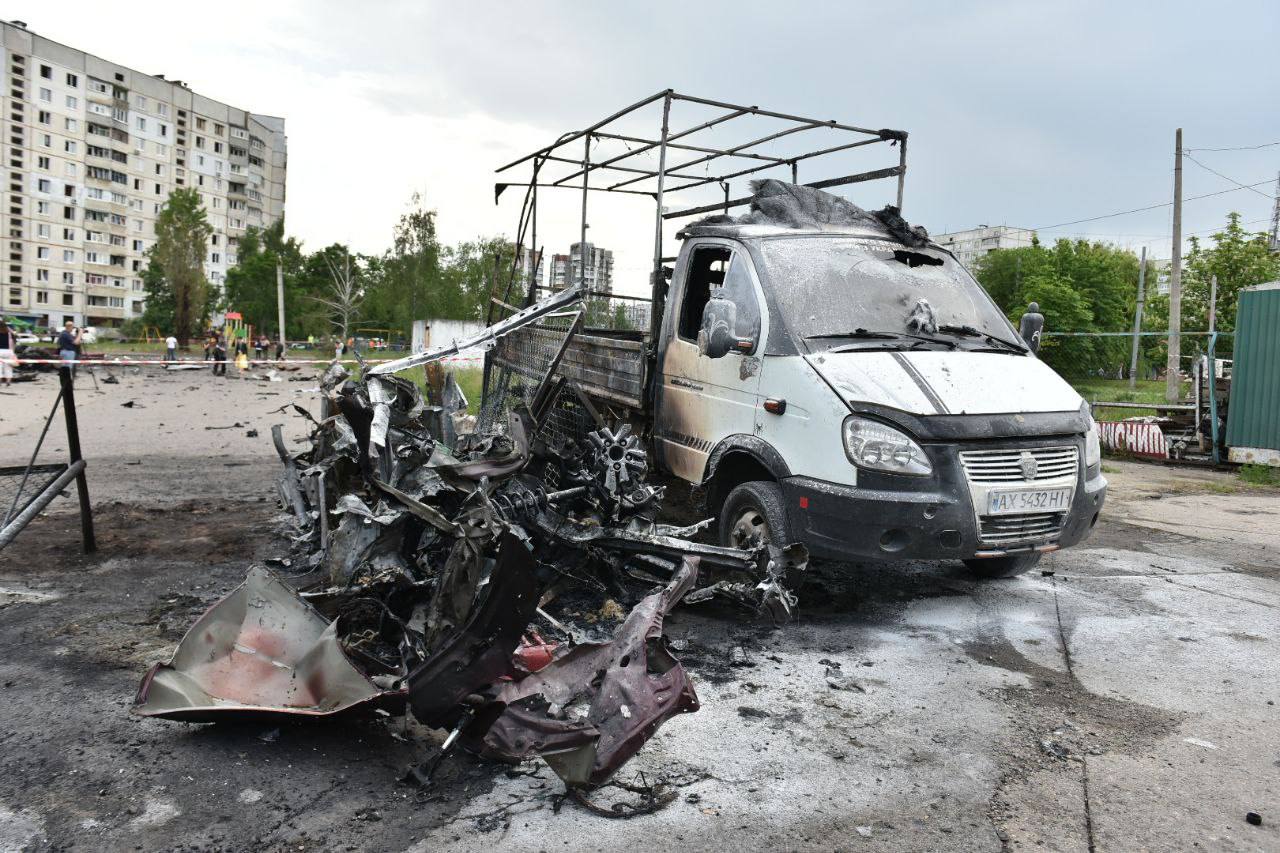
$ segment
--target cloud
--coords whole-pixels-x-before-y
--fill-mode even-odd
[[[1044,225],[1157,202],[1169,197],[1173,129],[1184,125],[1190,146],[1249,144],[1280,139],[1280,121],[1271,107],[1280,79],[1273,48],[1280,30],[1280,11],[1260,0],[1214,15],[1191,3],[1146,4],[989,2],[982,4],[827,4],[814,8],[773,2],[611,3],[225,2],[215,10],[147,1],[120,16],[89,2],[69,2],[53,17],[43,2],[10,3],[35,32],[126,64],[187,80],[196,91],[249,109],[286,117],[289,145],[288,227],[313,247],[341,239],[366,252],[386,248],[392,226],[415,190],[439,211],[441,236],[450,241],[514,230],[518,200],[512,192],[493,205],[493,168],[666,86],[710,97],[912,132],[906,212],[933,230],[989,223]],[[617,249],[619,271],[643,284],[651,250],[651,202],[634,197],[596,200],[590,214],[592,239]],[[1187,230],[1216,226],[1234,208],[1250,220],[1269,215],[1265,200],[1249,192],[1187,204]],[[563,202],[545,193],[539,240],[551,254],[578,237],[575,193],[562,190]],[[1168,257],[1166,211],[1080,226],[1090,233],[1149,235],[1156,256]],[[1211,165],[1247,183],[1275,174],[1274,150],[1219,156]],[[1188,166],[1187,195],[1224,188],[1222,180]],[[884,190],[866,184],[845,193],[860,203],[882,204]]]

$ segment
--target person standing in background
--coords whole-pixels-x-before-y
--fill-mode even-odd
[[[225,340],[220,334],[214,339],[213,346],[213,375],[217,376],[219,375],[226,376],[226,365],[227,349]]]
[[[59,334],[57,340],[57,347],[59,355],[65,366],[70,366],[73,378],[75,374],[75,365],[78,359],[78,350],[81,344],[81,332],[75,328],[73,321],[67,320],[64,324],[64,328]]]
[[[3,318],[0,318],[0,384],[10,386],[13,373],[13,367],[17,360],[14,353],[16,337]]]
[[[176,337],[171,334],[165,340],[166,347],[165,362],[171,362],[176,361],[176,350],[178,343]]]

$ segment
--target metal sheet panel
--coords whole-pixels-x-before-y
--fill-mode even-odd
[[[1280,449],[1280,285],[1273,283],[1244,289],[1240,291],[1233,356],[1234,361],[1226,438],[1228,446],[1267,449]]]

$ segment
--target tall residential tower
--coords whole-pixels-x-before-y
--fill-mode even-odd
[[[115,326],[143,312],[145,252],[154,242],[156,217],[172,189],[196,188],[214,232],[205,253],[205,271],[213,287],[221,289],[227,269],[235,264],[239,240],[249,227],[263,228],[284,216],[286,143],[283,118],[254,114],[195,93],[183,82],[145,74],[41,37],[16,20],[0,24],[3,30],[3,136],[0,140],[8,178],[0,187],[8,253],[0,312],[47,326],[60,326],[67,318],[80,325]]]

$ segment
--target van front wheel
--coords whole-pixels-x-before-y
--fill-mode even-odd
[[[740,548],[750,548],[766,542],[782,546],[794,541],[789,528],[780,487],[775,482],[751,481],[737,486],[729,494],[722,508],[719,519],[719,538],[721,545]]]
[[[1037,553],[998,557],[965,559],[964,562],[972,574],[981,579],[990,579],[1009,578],[1025,573],[1037,565],[1042,555]]]

